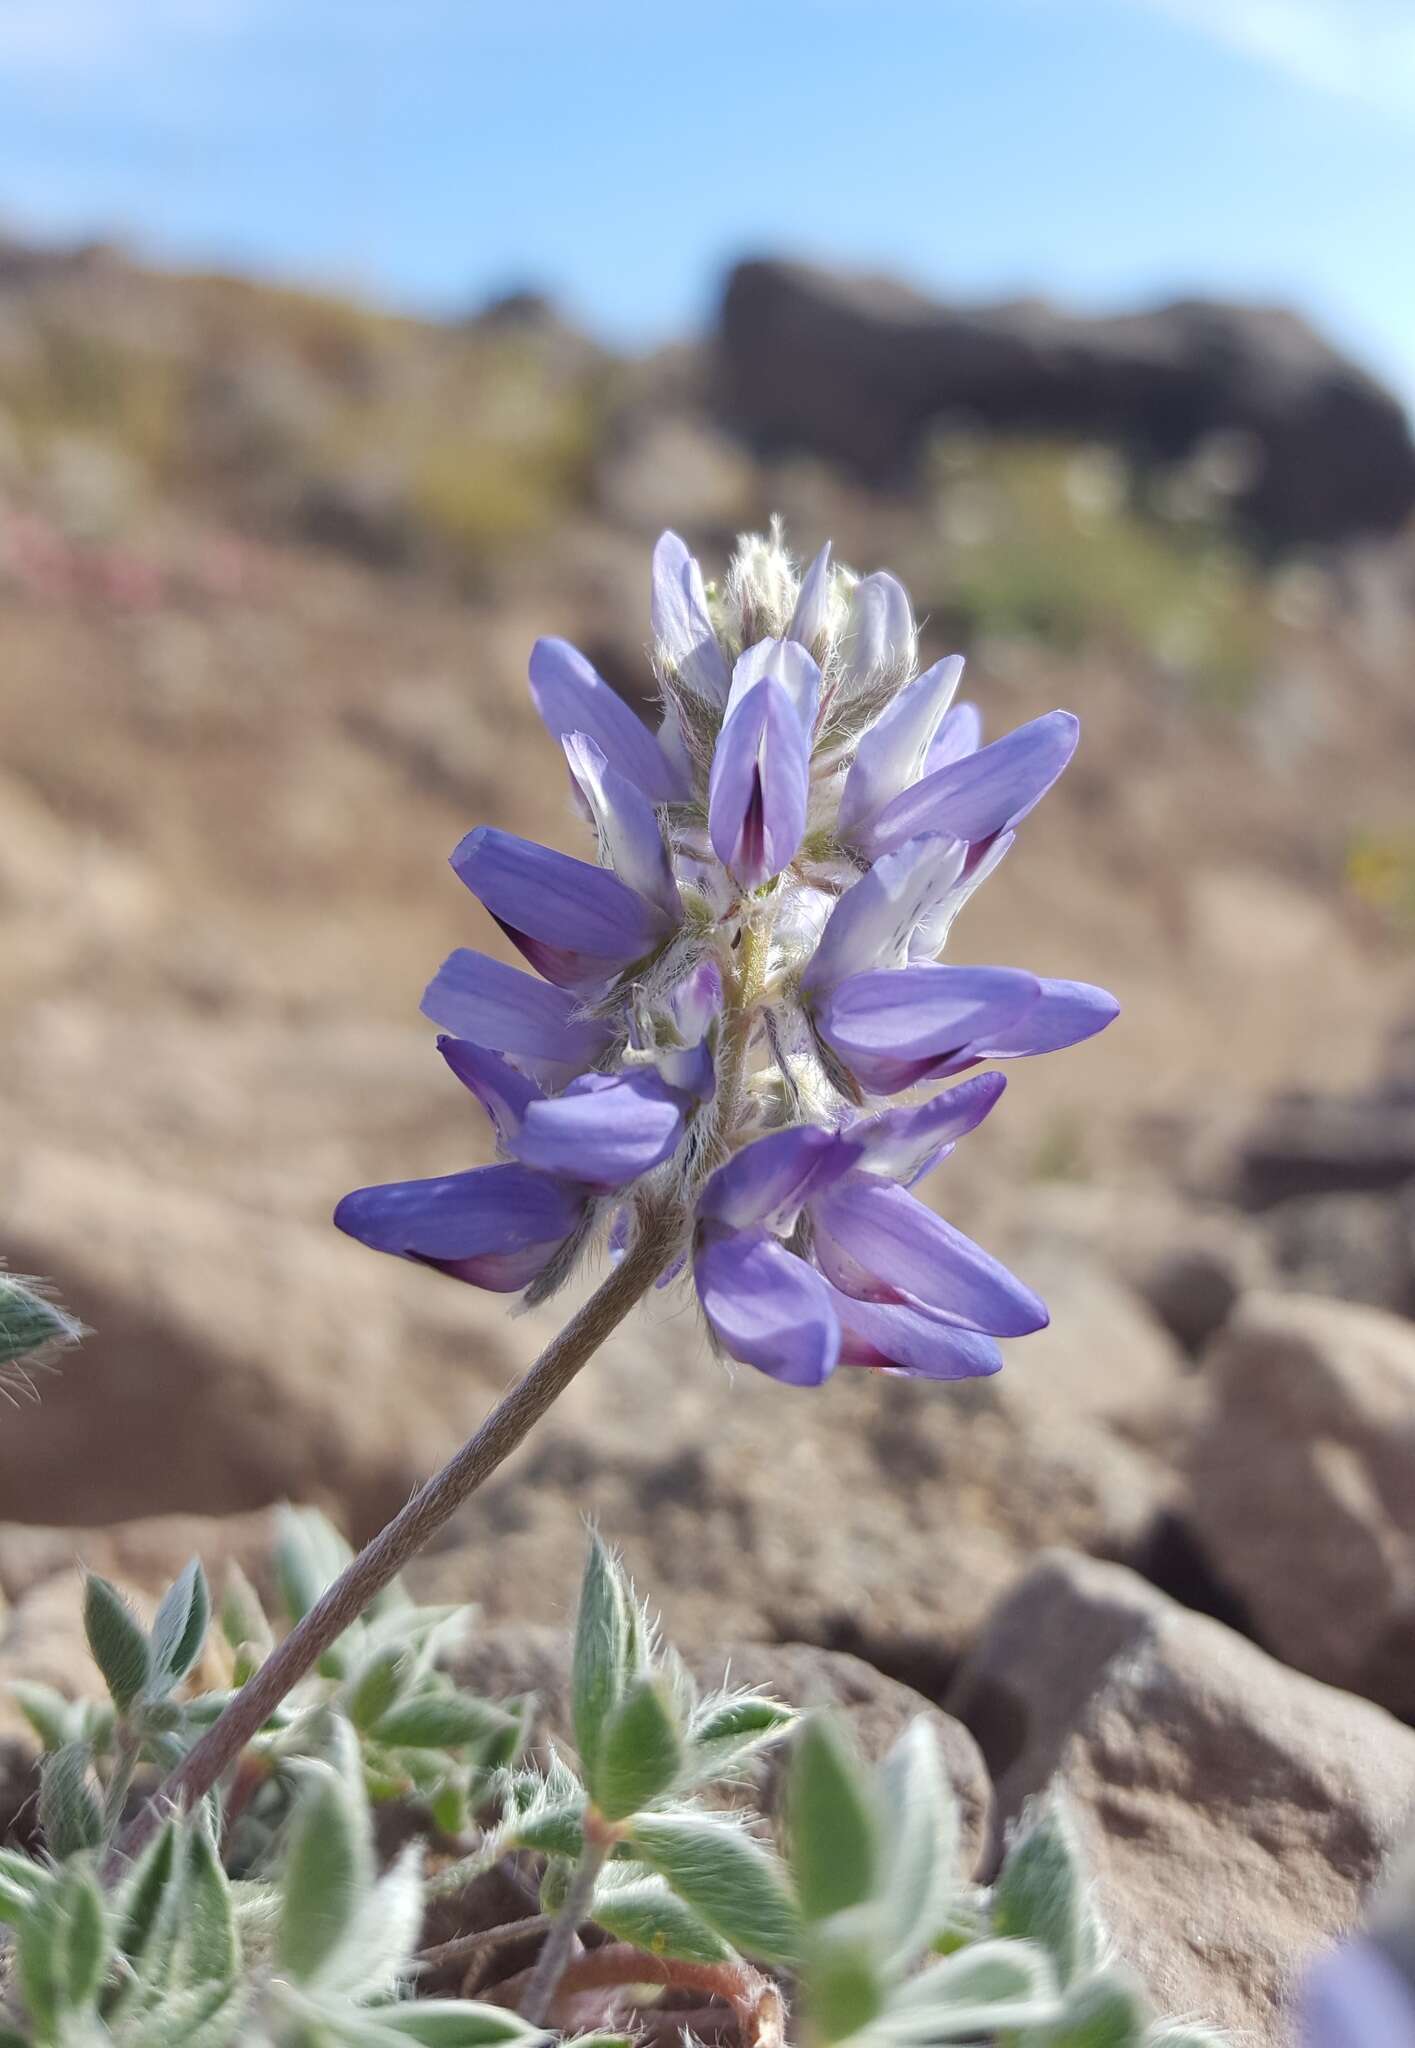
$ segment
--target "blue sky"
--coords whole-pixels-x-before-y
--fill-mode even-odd
[[[707,316],[723,266],[743,250],[795,252],[893,270],[962,298],[1041,290],[1086,307],[1119,307],[1190,289],[1294,301],[1415,400],[1415,0],[727,0],[681,7],[618,0],[0,0],[0,220],[45,233],[118,232],[158,255],[314,278],[428,309],[460,308],[511,284],[542,284],[608,338],[640,346],[684,330]]]

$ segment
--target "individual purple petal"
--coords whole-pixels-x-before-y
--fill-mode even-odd
[[[946,714],[927,752],[922,772],[930,774],[977,751],[982,743],[982,719],[979,707],[970,701],[953,704]]]
[[[957,1380],[990,1375],[1002,1367],[1002,1355],[993,1339],[976,1331],[964,1330],[910,1307],[859,1301],[831,1287],[831,1300],[841,1331],[840,1363],[941,1380]]]
[[[421,1007],[426,1017],[458,1038],[471,1040],[514,1057],[575,1069],[587,1067],[610,1044],[611,1034],[603,1024],[580,1016],[578,1000],[571,993],[492,958],[461,947],[448,957],[424,993]]]
[[[767,1134],[741,1148],[708,1178],[699,1195],[697,1213],[700,1222],[742,1229],[762,1224],[783,1232],[790,1230],[812,1190],[826,1185],[856,1163],[857,1151],[848,1141],[816,1126],[798,1125]]]
[[[653,556],[651,613],[653,633],[663,658],[668,662],[685,688],[716,706],[726,705],[730,681],[727,665],[713,628],[700,568],[678,535],[667,530],[657,543]]]
[[[810,782],[810,740],[784,687],[772,677],[765,677],[741,700],[719,733],[712,765],[709,792],[709,830],[714,852],[744,890],[753,890],[782,872],[796,854],[805,828]]]
[[[585,1204],[584,1191],[515,1164],[486,1167],[443,1177],[364,1188],[345,1196],[334,1213],[335,1226],[368,1246],[425,1264],[498,1293],[517,1291],[535,1277],[579,1223]]]
[[[808,738],[813,732],[820,698],[821,676],[819,668],[810,653],[792,638],[762,640],[744,651],[734,666],[727,711],[728,719],[760,681],[768,676],[780,685],[790,700]]]
[[[680,1142],[684,1126],[684,1098],[649,1067],[637,1067],[614,1075],[590,1074],[579,1077],[559,1096],[541,1098],[529,1104],[510,1147],[523,1164],[602,1190],[621,1188],[670,1156]]]
[[[897,1303],[939,1313],[965,1327],[1000,1336],[1020,1336],[1044,1327],[1048,1318],[1044,1304],[999,1262],[898,1185],[871,1174],[856,1171],[812,1195],[809,1205],[814,1253],[821,1268],[835,1285],[858,1299]]]
[[[724,999],[721,971],[714,960],[702,961],[677,983],[660,1009],[644,1021],[635,1039],[636,1045],[650,1053],[660,1074],[669,1085],[701,1102],[711,1099],[716,1087],[715,1042]]]
[[[928,775],[887,805],[875,820],[867,838],[870,849],[888,850],[922,833],[942,833],[974,843],[1016,825],[1038,803],[1062,773],[1076,748],[1080,724],[1072,714],[1057,710],[1032,721],[1000,739]]]
[[[467,835],[452,855],[453,870],[494,916],[500,926],[546,978],[575,990],[593,991],[617,971],[655,950],[674,928],[667,915],[608,871],[494,828],[480,826]]]
[[[567,734],[562,742],[573,779],[589,807],[602,845],[617,876],[676,923],[682,916],[682,904],[657,814],[640,787],[612,766],[598,743],[584,733]]]
[[[1415,2048],[1415,1988],[1377,1944],[1365,1937],[1350,1939],[1317,1962],[1307,1973],[1298,2002],[1302,2048]]]
[[[817,1004],[814,1014],[817,1031],[864,1088],[879,1093],[892,1093],[949,1072],[954,1060],[981,1057],[978,1048],[1004,1036],[1040,1002],[1041,982],[1021,970],[928,965],[854,975],[842,981]]]
[[[849,614],[841,645],[841,661],[846,678],[859,686],[888,672],[912,667],[916,650],[916,631],[909,596],[897,579],[883,571],[861,578],[851,593]]]
[[[951,702],[963,670],[963,658],[954,655],[934,665],[902,689],[861,738],[841,792],[836,831],[841,841],[849,843],[884,807],[918,778],[931,742]]]
[[[561,638],[539,639],[532,650],[529,670],[531,691],[537,710],[554,738],[563,742],[570,733],[581,732],[595,741],[614,768],[633,782],[652,803],[685,798],[691,786],[661,747],[659,741],[578,650]]]
[[[947,1150],[984,1120],[1005,1090],[1005,1076],[991,1073],[964,1080],[921,1105],[889,1111],[854,1123],[848,1128],[848,1140],[860,1148],[860,1168],[911,1185]]]
[[[910,938],[927,912],[943,898],[961,873],[967,850],[963,844],[940,837],[922,837],[881,858],[840,897],[823,928],[818,945],[802,977],[802,989],[809,995],[818,995],[848,977],[874,968],[895,966],[904,959]]]
[[[980,1033],[973,1054],[978,1059],[1026,1056],[1062,1049],[1086,1040],[1108,1026],[1119,1013],[1119,1001],[1109,992],[1096,986],[1065,980],[1041,979],[1039,1000],[1019,1015],[1013,1024],[993,1033]]]
[[[527,1107],[541,1097],[541,1089],[496,1052],[469,1041],[441,1034],[436,1042],[439,1051],[455,1076],[477,1097],[490,1118],[502,1143],[508,1145],[519,1129]]]
[[[698,1248],[694,1261],[694,1276],[699,1299],[710,1326],[728,1354],[786,1384],[804,1386],[820,1385],[833,1371],[838,1355],[840,1335],[828,1287],[822,1276],[763,1229],[710,1238]]]
[[[812,562],[801,581],[796,605],[787,636],[813,651],[829,630],[833,595],[833,574],[831,566],[831,543],[827,541]]]
[[[972,895],[997,868],[1015,843],[1015,833],[1009,831],[997,835],[994,839],[969,846],[962,871],[957,880],[921,920],[909,942],[908,959],[910,963],[932,961],[942,951],[955,920]]]

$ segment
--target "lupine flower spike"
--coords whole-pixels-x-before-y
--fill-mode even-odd
[[[617,1252],[632,1240],[639,1204],[670,1194],[695,1219],[684,1257],[713,1340],[727,1354],[792,1385],[817,1385],[842,1363],[948,1380],[993,1372],[1002,1362],[995,1340],[1038,1330],[1047,1310],[1030,1290],[912,1192],[998,1102],[1003,1075],[974,1075],[924,1100],[913,1092],[988,1062],[1057,1050],[1102,1030],[1118,1009],[1105,990],[1010,969],[951,966],[938,960],[958,911],[1007,854],[1027,816],[1070,761],[1078,721],[1056,710],[985,746],[976,707],[954,701],[964,664],[953,656],[917,674],[917,633],[907,592],[886,572],[858,578],[823,550],[799,579],[777,530],[742,541],[721,587],[709,586],[680,538],[665,533],[652,558],[652,628],[662,719],[652,731],[567,642],[542,639],[530,658],[531,691],[595,837],[597,860],[583,861],[484,826],[469,833],[451,863],[534,973],[461,949],[441,967],[422,1000],[446,1063],[491,1118],[503,1163],[445,1177],[357,1190],[338,1205],[337,1224],[360,1241],[494,1290],[549,1294],[600,1232]]]

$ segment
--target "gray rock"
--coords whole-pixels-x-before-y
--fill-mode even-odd
[[[1337,1193],[1294,1198],[1276,1205],[1266,1220],[1274,1265],[1282,1280],[1302,1292],[1385,1309],[1404,1316],[1415,1312],[1415,1216],[1405,1201],[1378,1194]]]
[[[1400,1714],[1415,1715],[1415,1328],[1375,1309],[1302,1297],[1258,1296],[1246,1299],[1204,1361],[1209,1405],[1188,1454],[1188,1493],[1182,1509],[1190,1534],[1215,1576],[1238,1597],[1260,1641],[1301,1670],[1373,1697]]]
[[[911,1719],[924,1714],[936,1733],[960,1809],[962,1858],[965,1869],[973,1872],[990,1836],[992,1789],[977,1746],[968,1731],[915,1692],[854,1656],[799,1643],[723,1645],[700,1649],[681,1644],[689,1669],[704,1688],[730,1682],[762,1687],[787,1704],[804,1709],[829,1709],[842,1717],[863,1757],[877,1762]],[[469,1645],[456,1666],[461,1681],[490,1696],[504,1698],[534,1691],[540,1704],[542,1728],[569,1744],[568,1634],[554,1628],[512,1624],[483,1632]],[[781,1779],[779,1757],[759,1786],[765,1810],[772,1811]]]
[[[586,1505],[661,1608],[674,1640],[804,1640],[851,1651],[936,1697],[991,1605],[1045,1543],[1058,1542],[1126,1559],[1141,1556],[1168,1493],[1166,1389],[1183,1374],[1175,1347],[1118,1284],[1079,1260],[1069,1271],[1024,1267],[1053,1301],[1053,1328],[1012,1348],[1004,1371],[990,1382],[943,1388],[843,1368],[826,1388],[802,1393],[742,1369],[730,1381],[707,1360],[690,1306],[664,1301],[614,1341],[545,1421],[531,1445],[469,1505],[421,1569],[431,1597],[477,1599],[490,1617],[563,1621],[580,1575]]]
[[[1331,541],[1358,532],[1399,528],[1415,504],[1415,446],[1400,402],[1295,315],[1282,309],[1190,300],[1118,318],[1083,319],[1036,300],[972,309],[942,305],[889,280],[840,274],[784,262],[757,260],[738,265],[727,282],[718,346],[731,414],[768,450],[796,448],[838,459],[878,479],[904,468],[935,421],[951,415],[995,430],[1071,434],[1114,440],[1161,460],[1185,456],[1210,434],[1247,436],[1257,460],[1244,508],[1263,532],[1283,541]]]
[[[999,1816],[1012,1819],[1028,1797],[1056,1784],[1074,1812],[1103,1916],[1161,2011],[1199,2015],[1232,2028],[1246,2041],[1287,2048],[1286,2016],[1294,1976],[1312,1952],[1355,1921],[1364,1893],[1415,1812],[1415,1734],[1375,1707],[1286,1670],[1231,1630],[1177,1606],[1127,1570],[1055,1552],[1042,1560],[997,1611],[949,1696],[949,1706],[977,1735],[995,1776]]]
[[[1300,1196],[1336,1193],[1383,1193],[1415,1182],[1415,1104],[1379,1096],[1345,1097],[1293,1094],[1275,1098],[1237,1137],[1228,1171],[1231,1196],[1246,1208],[1263,1209]]]

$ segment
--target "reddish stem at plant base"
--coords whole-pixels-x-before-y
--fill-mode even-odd
[[[155,1832],[167,1812],[190,1808],[212,1789],[294,1686],[455,1512],[510,1455],[647,1290],[679,1248],[685,1221],[676,1205],[641,1211],[639,1233],[624,1257],[449,1462],[359,1554],[272,1653],[123,1831],[105,1863],[105,1876],[114,1877]]]

